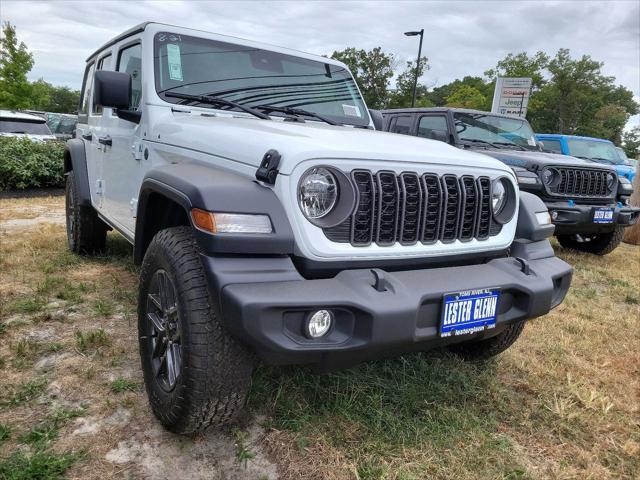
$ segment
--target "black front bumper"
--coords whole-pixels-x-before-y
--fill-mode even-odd
[[[288,269],[287,262],[293,266],[288,258],[272,259],[266,262],[262,272],[247,262],[234,271],[233,260],[202,257],[212,285],[219,295],[222,318],[230,332],[249,345],[268,363],[283,364],[318,363],[326,367],[343,366],[365,359],[381,356],[388,352],[423,350],[456,342],[496,335],[512,322],[541,316],[562,302],[571,283],[572,267],[554,256],[548,240],[538,242],[521,244],[515,251],[528,266],[528,274],[523,272],[523,264],[514,257],[494,259],[484,264],[394,272],[381,272],[383,290],[374,288],[374,274],[368,269],[344,270],[331,279],[304,279]],[[447,293],[489,287],[499,288],[501,292],[496,328],[466,336],[442,338],[438,335],[443,295]],[[335,319],[334,326],[325,337],[313,341],[304,335],[304,323],[310,313],[318,309],[332,309]]]
[[[567,202],[545,202],[554,223],[556,235],[573,234],[585,234],[606,233],[614,230],[616,226],[629,226],[635,224],[640,216],[640,208],[626,206],[620,207],[616,204],[593,206],[595,205],[570,204]],[[602,208],[613,208],[613,220],[609,223],[594,223],[594,216],[595,211]]]

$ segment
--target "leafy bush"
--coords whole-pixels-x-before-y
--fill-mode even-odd
[[[37,143],[26,138],[0,137],[0,191],[15,189],[21,189],[41,187],[60,187],[64,186],[63,163],[64,143],[56,141]]]

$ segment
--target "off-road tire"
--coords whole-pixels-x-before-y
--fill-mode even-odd
[[[455,344],[448,346],[449,350],[467,361],[484,361],[505,351],[516,341],[524,329],[525,321],[520,321],[510,325],[504,330],[496,336],[486,339]]]
[[[139,343],[143,372],[150,405],[155,415],[166,428],[174,433],[188,434],[200,431],[210,426],[220,427],[233,422],[244,408],[251,381],[254,360],[246,348],[228,334],[221,322],[216,300],[210,296],[204,269],[198,253],[198,248],[190,227],[176,227],[163,230],[155,235],[147,250],[141,267],[138,304]],[[181,345],[181,364],[175,386],[171,391],[167,391],[154,373],[152,363],[152,342],[147,335],[152,324],[147,315],[147,297],[152,277],[157,271],[164,271],[173,284],[177,309],[177,327]]]
[[[557,235],[558,241],[562,247],[588,253],[602,256],[610,253],[617,248],[621,242],[624,235],[625,226],[616,226],[612,232],[597,234],[590,237],[580,242],[576,235]]]
[[[81,206],[73,172],[69,172],[66,176],[65,189],[65,209],[67,238],[69,247],[71,251],[77,254],[94,254],[103,252],[105,248],[107,233],[109,228],[98,216],[95,210],[91,207]]]

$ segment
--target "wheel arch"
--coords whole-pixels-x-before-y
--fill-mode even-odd
[[[223,254],[251,254],[284,255],[294,253],[294,236],[283,207],[272,190],[247,177],[223,170],[211,165],[187,164],[166,164],[148,171],[142,183],[138,201],[134,258],[137,265],[141,263],[147,248],[156,233],[165,228],[187,225],[192,227],[201,252],[208,255]],[[213,212],[259,214],[269,215],[274,231],[270,234],[211,234],[193,227],[190,211],[193,207]]]
[[[89,179],[88,175],[85,146],[83,141],[79,139],[70,139],[65,144],[63,159],[64,175],[73,175],[78,196],[79,205],[83,207],[92,207]]]

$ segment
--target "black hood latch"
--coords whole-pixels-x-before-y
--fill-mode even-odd
[[[274,186],[274,184],[279,171],[278,168],[280,162],[281,156],[278,151],[274,149],[270,149],[264,155],[260,165],[257,170],[255,175],[257,180]]]

